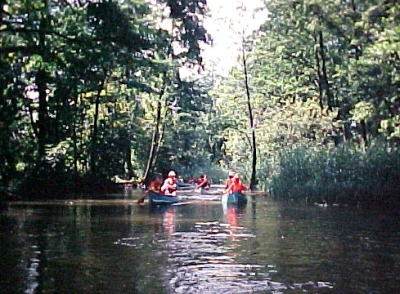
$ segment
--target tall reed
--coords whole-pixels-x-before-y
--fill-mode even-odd
[[[311,204],[316,203],[362,205],[380,207],[400,207],[400,155],[398,151],[388,148],[381,143],[368,148],[366,152],[351,147],[307,148],[301,148],[288,152],[282,152],[278,157],[278,165],[269,167],[274,171],[267,180],[269,189],[272,196],[277,199],[300,201]]]

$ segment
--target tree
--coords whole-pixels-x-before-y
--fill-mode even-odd
[[[15,177],[17,172],[32,173],[62,171],[67,174],[70,169],[81,175],[88,173],[105,177],[126,169],[130,175],[137,174],[143,167],[143,149],[150,138],[146,132],[143,97],[157,93],[159,73],[166,72],[170,78],[182,64],[197,64],[201,62],[199,42],[207,41],[206,31],[201,26],[199,16],[206,10],[205,1],[190,2],[181,7],[178,1],[158,1],[161,5],[168,6],[174,19],[172,32],[157,27],[159,20],[152,15],[153,7],[144,1],[125,1],[118,3],[111,1],[72,1],[50,2],[44,0],[22,1],[9,5],[1,3],[2,29],[0,33],[2,48],[0,59],[3,65],[1,83],[1,107],[6,116],[2,120],[2,133],[6,139],[1,147],[1,156],[7,164],[1,168],[2,178],[6,182]],[[185,49],[181,53],[171,51],[173,43]],[[165,82],[170,89],[175,83],[172,78]],[[8,171],[12,171],[12,176],[4,176]]]

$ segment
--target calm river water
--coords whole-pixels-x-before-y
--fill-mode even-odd
[[[219,201],[190,201],[183,205],[152,209],[148,204],[140,206],[136,204],[139,194],[124,192],[95,201],[77,200],[11,205],[1,211],[0,241],[1,251],[0,293],[94,293],[98,294],[163,293],[400,293],[400,224],[398,216],[339,207],[303,207],[275,202],[265,197],[250,198],[246,207],[223,207]]]

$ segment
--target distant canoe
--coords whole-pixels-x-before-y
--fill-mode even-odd
[[[153,191],[149,190],[148,193],[151,205],[158,205],[173,204],[179,202],[179,198],[177,197],[161,194],[157,193]]]
[[[244,194],[239,192],[235,192],[233,193],[228,195],[222,198],[222,201],[226,201],[229,204],[235,204],[242,205],[247,203],[247,196]]]
[[[133,179],[133,178],[129,180],[122,179],[117,176],[115,176],[114,179],[115,183],[120,184],[133,184],[137,185],[138,183],[138,181]]]
[[[194,188],[195,186],[195,184],[186,183],[176,182],[177,189],[178,188]]]
[[[221,195],[223,194],[223,190],[207,189],[199,188],[197,188],[193,190],[194,193],[202,195]]]

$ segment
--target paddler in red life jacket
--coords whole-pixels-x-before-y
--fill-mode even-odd
[[[155,173],[157,174],[154,174],[144,195],[137,200],[137,204],[143,204],[145,200],[145,199],[148,195],[148,191],[150,190],[155,192],[157,193],[161,193],[161,188],[163,184],[163,178],[161,174],[159,173]]]
[[[175,171],[171,170],[172,171],[169,171],[167,179],[166,178],[161,188],[161,192],[165,194],[166,195],[176,196],[176,192],[177,188],[176,183],[176,175]]]
[[[227,193],[231,194],[237,192],[243,193],[243,190],[247,190],[248,188],[244,185],[242,183],[238,174],[235,174],[235,175],[231,184],[225,191],[225,193]]]
[[[206,174],[201,174],[196,184],[196,188],[194,189],[199,188],[206,189],[206,190],[210,188],[210,184],[208,180],[208,178]]]
[[[155,192],[160,193],[161,192],[161,188],[163,184],[163,178],[161,174],[160,173],[156,173],[158,174],[155,174],[150,182],[149,186],[149,190],[151,190]]]

